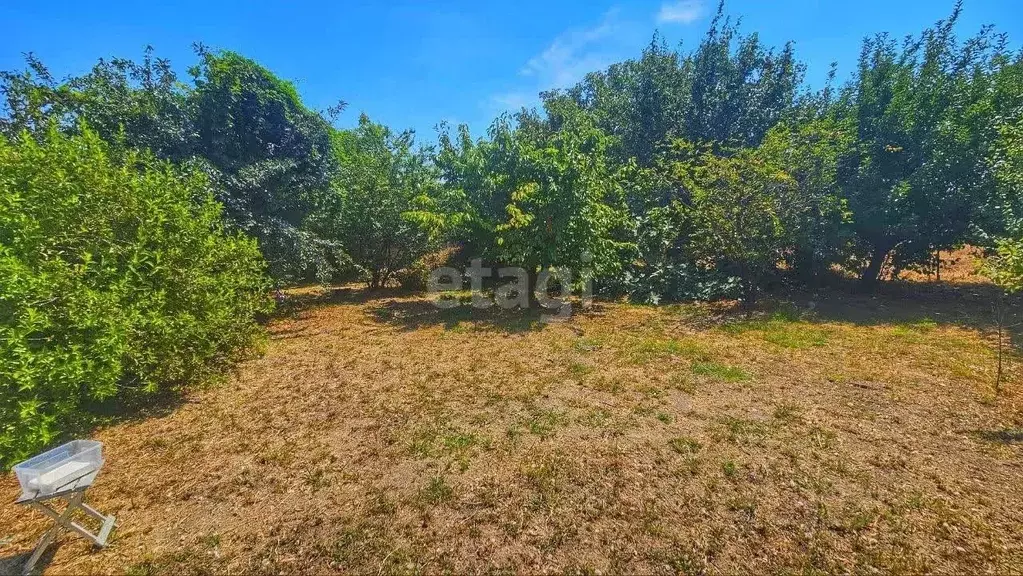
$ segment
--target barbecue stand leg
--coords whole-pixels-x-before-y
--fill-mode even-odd
[[[80,507],[83,511],[97,520],[102,524],[98,535],[94,535],[90,533],[85,534],[97,547],[105,547],[107,542],[108,536],[115,524],[115,516],[106,516],[100,513],[83,502]]]
[[[23,569],[23,574],[27,575],[31,573],[40,558],[50,544],[67,525],[73,512],[81,503],[83,492],[77,492],[68,501],[68,505],[62,514],[58,515],[54,510],[38,501],[32,504],[57,521],[42,537],[33,553],[26,563]]]

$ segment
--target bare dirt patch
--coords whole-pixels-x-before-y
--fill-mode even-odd
[[[90,495],[92,503],[120,520],[109,548],[90,552],[82,541],[64,535],[48,572],[170,573],[322,571],[383,572],[567,572],[721,573],[782,571],[1023,572],[1023,407],[1019,378],[1012,374],[999,397],[992,396],[995,365],[985,298],[905,296],[852,297],[838,293],[778,304],[749,318],[721,306],[646,307],[606,303],[562,323],[544,324],[537,314],[436,309],[420,297],[344,291],[326,293],[273,325],[266,356],[246,363],[226,384],[193,393],[165,414],[109,426],[94,435],[106,444],[107,466]],[[12,567],[47,527],[41,516],[7,504],[0,509],[0,554]],[[0,500],[14,501],[17,481],[10,475],[0,480]]]

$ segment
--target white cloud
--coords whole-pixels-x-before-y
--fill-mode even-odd
[[[495,110],[500,111],[517,111],[523,107],[534,104],[536,99],[535,96],[523,91],[514,91],[506,93],[493,95],[490,103]]]
[[[662,4],[656,20],[660,23],[672,23],[689,24],[701,18],[705,13],[705,0],[682,0],[675,2],[669,2]]]
[[[623,42],[634,30],[631,24],[621,20],[618,10],[612,9],[605,14],[600,22],[593,26],[570,29],[557,36],[542,52],[531,58],[519,72],[520,77],[528,79],[518,89],[493,96],[487,106],[497,111],[516,111],[522,107],[537,104],[538,93],[545,90],[570,87],[579,81],[589,72],[600,70],[621,59]]]
[[[611,10],[605,14],[602,20],[598,25],[588,28],[579,28],[567,31],[561,34],[540,54],[530,59],[520,73],[525,76],[536,77],[543,88],[564,88],[578,82],[586,73],[601,68],[608,59],[605,49],[607,41],[613,41],[617,32],[621,29],[617,10]]]

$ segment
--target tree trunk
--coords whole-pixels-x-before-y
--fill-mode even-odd
[[[880,275],[883,264],[892,248],[891,244],[885,244],[875,245],[871,252],[870,261],[868,265],[861,275],[859,286],[860,290],[867,292],[871,292],[876,288]]]
[[[1004,308],[1004,303],[1005,293],[999,290],[996,306],[997,333],[998,337],[997,342],[997,370],[995,386],[995,394],[997,397],[1000,393],[1001,382],[1003,377],[1003,344]]]
[[[748,312],[752,310],[756,304],[757,300],[757,285],[754,283],[749,283],[743,289],[743,295],[740,303],[742,309]]]
[[[531,267],[527,269],[528,287],[527,285],[529,308],[539,308],[540,306],[539,301],[536,296],[536,291],[539,273],[536,269]]]
[[[748,265],[740,264],[739,273],[741,279],[741,289],[740,302],[742,310],[750,311],[756,302],[757,292],[762,274],[756,273]]]

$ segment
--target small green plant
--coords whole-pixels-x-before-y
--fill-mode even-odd
[[[444,436],[442,442],[445,450],[451,452],[463,452],[475,446],[484,444],[484,442],[478,435],[471,433],[455,432]]]
[[[691,455],[699,452],[702,446],[700,442],[692,438],[683,436],[681,437],[672,438],[669,442],[669,446],[677,453],[685,455]]]
[[[728,460],[722,463],[722,471],[725,476],[730,479],[735,477],[737,470],[737,465],[732,460]]]
[[[220,534],[216,533],[212,533],[202,537],[200,540],[202,544],[208,548],[217,548],[220,546],[221,540]]]
[[[444,476],[436,476],[431,479],[426,487],[421,491],[420,496],[422,501],[430,505],[437,505],[447,501],[453,496],[453,488],[447,484]]]
[[[727,439],[731,442],[736,443],[762,437],[767,434],[767,428],[760,422],[753,420],[731,417],[727,417],[724,421]]]
[[[577,378],[581,378],[594,370],[593,366],[587,364],[582,362],[574,361],[568,364],[568,370],[571,375]]]
[[[592,352],[600,348],[601,344],[601,341],[595,338],[582,337],[575,341],[573,345],[574,349],[580,352]]]
[[[553,436],[556,429],[566,423],[566,418],[563,413],[555,410],[542,409],[534,408],[526,422],[526,426],[531,434],[545,438]]]
[[[701,376],[706,376],[727,382],[742,382],[750,379],[750,375],[746,371],[741,368],[710,361],[697,361],[692,364],[691,370],[693,374]]]
[[[577,419],[579,423],[587,427],[600,428],[607,426],[612,419],[612,414],[606,410],[602,409],[591,409]]]
[[[692,357],[701,358],[706,356],[706,350],[697,343],[688,340],[649,338],[640,338],[629,346],[630,359],[633,363],[644,364],[656,360],[675,356],[680,357]]]

